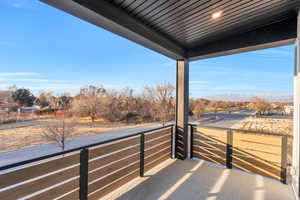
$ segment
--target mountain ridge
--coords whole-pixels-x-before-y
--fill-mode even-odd
[[[252,101],[253,97],[256,97],[264,99],[268,101],[275,102],[293,102],[293,95],[291,94],[221,94],[219,95],[213,95],[205,96],[204,98],[208,100],[228,101]]]

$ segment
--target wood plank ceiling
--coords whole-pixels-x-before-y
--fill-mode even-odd
[[[242,33],[255,30],[268,25],[288,20],[292,21],[296,19],[296,14],[300,4],[300,0],[99,0],[95,1],[89,0],[73,0],[78,3],[96,11],[96,4],[101,6],[102,2],[108,4],[144,25],[168,40],[182,48],[187,52],[192,49],[214,41],[218,41],[225,38]],[[212,15],[219,12],[220,18],[213,18]],[[56,0],[41,0],[48,3]],[[186,57],[189,57],[186,52]]]
[[[247,29],[256,28],[254,23],[251,27],[251,22],[267,18],[265,22],[261,25],[266,25],[266,23],[273,23],[274,21],[283,20],[291,16],[290,11],[291,9],[296,8],[297,1],[293,0],[106,0],[115,6],[125,11],[131,16],[138,19],[143,23],[156,31],[160,32],[174,40],[179,42],[183,46],[187,48],[207,42],[213,35],[214,39],[222,37],[228,31],[237,33],[237,31],[242,31],[245,29],[238,29],[247,23]],[[221,12],[221,17],[217,19],[212,19],[212,13]]]

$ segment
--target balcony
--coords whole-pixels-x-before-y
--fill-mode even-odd
[[[152,0],[142,1],[127,1],[111,0],[103,1],[81,0],[40,0],[50,5],[144,46],[177,61],[176,70],[176,125],[139,133],[133,133],[128,136],[98,143],[5,166],[0,167],[0,200],[29,199],[79,199],[83,200],[104,198],[112,193],[119,193],[119,199],[185,199],[266,200],[291,200],[294,192],[287,184],[290,174],[297,199],[299,195],[299,163],[300,111],[299,107],[300,97],[300,62],[300,39],[300,1],[199,1],[157,1]],[[298,49],[295,53],[294,94],[295,108],[294,123],[293,173],[289,173],[288,167],[289,163],[288,137],[281,135],[244,132],[237,130],[212,130],[193,128],[188,133],[189,91],[189,62],[200,59],[215,57],[285,45],[295,43]],[[165,168],[155,174],[155,169],[166,163]],[[223,14],[217,19],[211,16],[217,11]],[[127,187],[135,181],[142,181],[134,187]],[[202,161],[189,160],[189,155]],[[115,191],[122,187],[126,192]],[[217,163],[217,166],[206,162]]]
[[[191,200],[216,200],[214,199],[226,200],[293,200],[294,198],[293,192],[289,185],[284,185],[277,181],[271,179],[234,169],[230,170],[218,165],[201,160],[187,160],[183,161],[179,160],[168,160],[162,164],[156,169],[151,171],[151,173],[146,174],[146,178],[140,178],[142,179],[125,186],[116,192],[106,197],[106,199],[129,200],[163,200],[167,199],[178,200],[186,199]],[[140,183],[132,189],[131,185],[135,185],[136,182]]]
[[[99,142],[94,144],[53,154],[0,167],[0,199],[6,200],[19,199],[133,199],[141,200],[168,199],[201,199],[272,200],[293,199],[293,192],[290,186],[286,185],[287,179],[287,136],[282,135],[211,128],[205,127],[198,128],[191,125],[190,132],[189,152],[191,159],[181,160],[182,154],[183,138],[179,132],[175,133],[173,124],[168,126],[132,134],[111,140]],[[250,144],[257,149],[248,148]],[[266,147],[270,148],[262,152]]]

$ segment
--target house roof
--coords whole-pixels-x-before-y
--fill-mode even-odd
[[[0,103],[0,108],[14,108],[19,107],[21,106],[17,103],[13,102],[11,103]]]
[[[96,0],[40,0],[53,6],[63,10],[82,19],[126,38],[174,59],[186,59],[193,60],[254,50],[289,44],[293,43],[296,37],[297,29],[297,10],[300,6],[300,0]]]

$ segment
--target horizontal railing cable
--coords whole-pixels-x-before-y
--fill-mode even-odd
[[[78,147],[63,151],[46,155],[44,156],[39,157],[18,162],[2,166],[0,166],[0,171],[9,169],[32,163],[43,160],[58,156],[82,150],[83,149],[89,148],[105,144],[132,137],[159,130],[175,126],[172,124],[169,125],[160,127],[152,129],[150,129],[138,132],[128,135],[111,139],[91,144]]]

